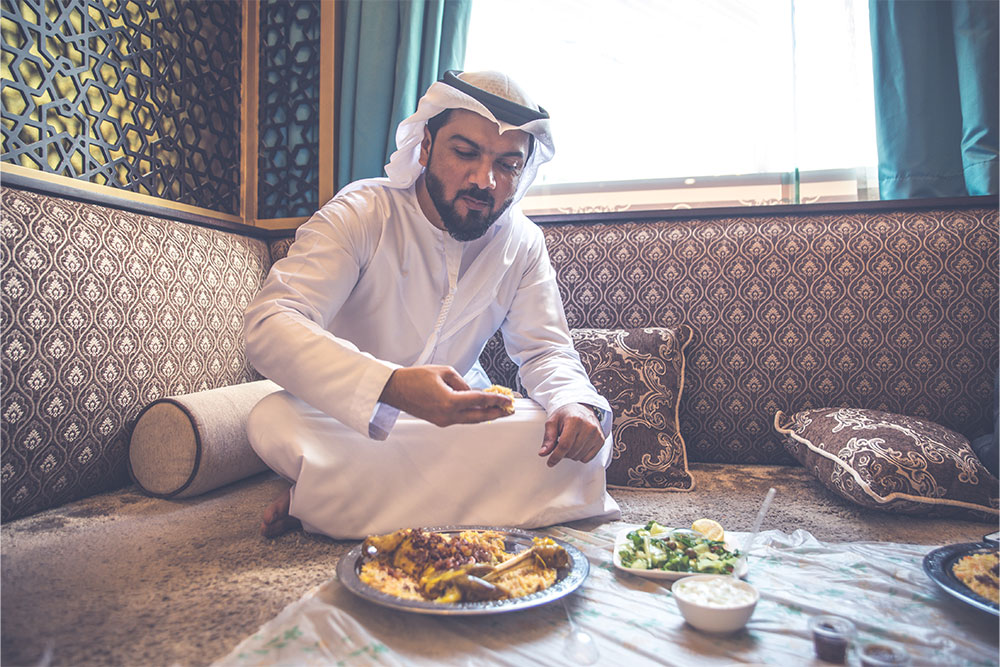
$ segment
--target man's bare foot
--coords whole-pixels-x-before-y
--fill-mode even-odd
[[[289,515],[290,499],[290,485],[274,499],[264,512],[261,525],[261,535],[268,538],[274,538],[292,530],[301,529],[301,521]]]

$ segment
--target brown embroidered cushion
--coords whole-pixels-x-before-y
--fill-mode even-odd
[[[995,519],[998,513],[998,482],[979,461],[965,437],[938,424],[921,419],[873,410],[846,408],[827,408],[801,411],[789,419],[779,410],[775,416],[775,429],[785,435],[785,447],[831,491],[862,506],[901,513],[931,516],[961,516],[976,519]]]
[[[678,405],[684,383],[684,349],[691,337],[691,327],[681,325],[674,328],[600,329],[572,329],[574,345],[595,387],[610,403],[614,413],[613,431],[614,447],[613,458],[607,472],[607,483],[614,486],[639,487],[684,491],[692,490],[695,485],[688,468],[685,444],[678,425]]]

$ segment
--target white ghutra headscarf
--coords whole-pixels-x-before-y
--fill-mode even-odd
[[[396,131],[396,149],[385,168],[390,187],[409,188],[424,169],[419,163],[420,146],[426,121],[448,109],[468,109],[497,124],[500,134],[512,130],[521,130],[534,137],[533,147],[526,161],[512,204],[516,204],[523,196],[535,178],[539,166],[553,157],[555,151],[551,135],[548,113],[532,101],[521,87],[506,75],[496,71],[464,72],[448,71],[442,79],[432,84],[419,102],[415,113],[401,122]]]

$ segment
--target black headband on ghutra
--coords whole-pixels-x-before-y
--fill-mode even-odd
[[[447,70],[440,81],[468,95],[481,103],[499,120],[518,126],[536,120],[549,119],[549,113],[539,106],[537,110],[511,101],[475,86],[459,78],[460,70]]]

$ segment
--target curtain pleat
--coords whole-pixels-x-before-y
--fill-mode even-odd
[[[998,193],[998,150],[1000,146],[998,135],[998,118],[1000,114],[1000,96],[998,92],[998,78],[1000,74],[1000,51],[998,37],[1000,25],[1000,3],[994,0],[974,2],[956,2],[951,4],[954,27],[957,70],[962,112],[962,157],[967,189],[970,196]]]
[[[880,198],[889,199],[993,194],[997,192],[998,121],[997,0],[870,0],[870,13],[879,169]]]
[[[340,114],[338,137],[338,189],[357,179],[383,175],[383,168],[395,147],[395,129],[399,122],[415,111],[418,99],[447,69],[462,69],[472,0],[345,0],[343,18],[341,88],[338,102]]]

